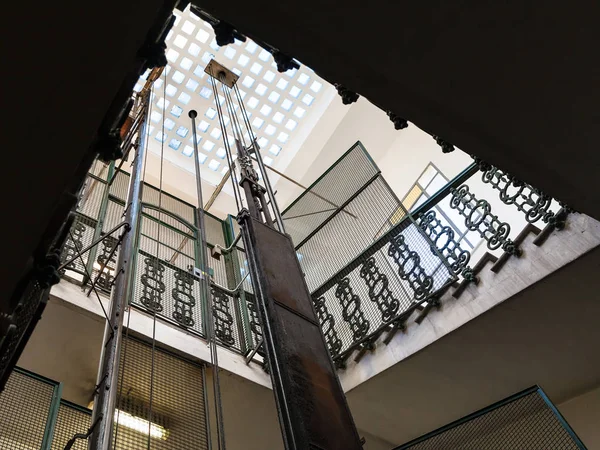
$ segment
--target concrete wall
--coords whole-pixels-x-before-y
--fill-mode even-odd
[[[383,335],[376,344],[376,351],[367,354],[357,363],[350,358],[346,369],[340,372],[340,379],[346,393],[384,371],[397,364],[466,323],[506,300],[592,249],[600,245],[600,223],[584,215],[572,215],[569,220],[568,225],[563,231],[555,231],[541,247],[534,246],[532,235],[523,244],[523,255],[519,258],[513,258],[507,262],[500,272],[496,274],[488,270],[484,270],[479,274],[480,280],[478,285],[469,285],[461,297],[457,299],[451,298],[451,292],[446,293],[442,298],[444,309],[443,314],[427,316],[421,325],[409,320],[406,333],[398,333],[387,345],[383,343]]]
[[[589,450],[600,450],[600,384],[595,388],[558,405],[558,408],[569,424]]]

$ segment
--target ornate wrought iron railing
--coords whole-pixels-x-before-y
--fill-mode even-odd
[[[438,305],[440,297],[457,281],[477,283],[477,277],[472,268],[473,241],[481,240],[480,251],[503,252],[503,259],[520,256],[519,243],[515,241],[515,226],[502,216],[510,209],[523,217],[522,223],[541,223],[547,225],[537,240],[543,240],[553,229],[561,229],[570,210],[528,184],[519,181],[494,167],[477,160],[422,203],[411,197],[404,206],[391,190],[361,144],[357,143],[283,213],[296,242],[296,247],[325,337],[333,358],[340,368],[350,355],[357,352],[357,359],[381,338],[388,342],[414,312]],[[159,190],[145,185],[134,284],[131,300],[133,306],[201,336],[205,336],[205,318],[212,313],[217,340],[223,347],[248,355],[261,354],[262,337],[242,243],[234,240],[240,231],[231,215],[225,222],[207,214],[209,269],[213,283],[210,301],[201,298],[198,279],[193,273],[199,253],[194,207],[164,192],[159,203]],[[109,234],[119,225],[127,182],[127,174],[120,172],[115,175],[112,167],[98,164],[93,167],[62,258],[67,262],[66,275],[109,292],[114,280],[119,242],[118,233]],[[82,249],[103,238],[101,244],[79,257]]]
[[[447,218],[450,213],[467,232],[479,238],[488,251],[502,251],[504,261],[511,256],[521,256],[521,250],[514,240],[516,232],[509,223],[494,213],[493,209],[501,204],[512,207],[524,215],[527,223],[543,222],[547,225],[538,238],[538,243],[553,230],[562,228],[569,210],[526,183],[518,182],[495,167],[476,161],[422,204],[402,214],[397,224],[313,291],[312,295],[325,338],[334,359],[342,367],[347,357],[357,351],[356,359],[373,347],[374,342],[385,334],[384,342],[388,342],[398,330],[403,329],[408,318],[414,311],[438,305],[440,297],[457,281],[479,282],[471,266],[472,251],[457,238],[459,231]],[[499,193],[499,199],[488,201],[478,197],[475,190],[485,189],[488,184]],[[479,171],[483,171],[480,182],[475,176]],[[311,268],[305,264],[305,271],[310,272]]]

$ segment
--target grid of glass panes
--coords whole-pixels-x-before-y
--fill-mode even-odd
[[[189,119],[186,113],[191,109],[198,110],[197,128],[199,144],[199,161],[210,169],[203,172],[202,176],[210,182],[218,181],[228,168],[212,89],[209,78],[204,72],[205,65],[214,58],[240,76],[238,84],[247,109],[251,123],[267,165],[274,164],[282,151],[326,89],[334,89],[306,66],[283,73],[277,71],[272,55],[249,39],[245,43],[238,41],[224,47],[217,46],[212,26],[195,16],[188,7],[184,12],[175,11],[176,23],[167,38],[167,58],[169,63],[160,79],[155,82],[149,132],[151,136],[149,149],[157,153],[164,147],[164,157],[177,165],[193,171],[193,145]],[[144,74],[136,86],[137,91],[143,86]],[[219,95],[219,103],[224,104],[224,98]]]

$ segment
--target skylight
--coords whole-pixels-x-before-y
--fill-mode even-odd
[[[193,23],[189,21],[185,21],[182,27],[181,26],[182,31],[183,31],[188,34],[192,34],[196,27]]]
[[[174,130],[173,129],[175,125],[175,122],[172,120],[168,118],[167,117],[164,121],[164,125],[166,129],[170,130]]]
[[[192,91],[192,92],[196,90],[198,88],[199,84],[197,81],[191,78],[187,80],[186,87],[186,88]]]
[[[170,147],[175,150],[178,150],[181,145],[181,141],[178,140],[174,138],[169,142],[169,147]]]
[[[190,59],[186,57],[184,57],[180,62],[180,67],[185,70],[189,70],[192,66],[193,65],[193,61]]]
[[[184,37],[180,35],[177,35],[173,42],[175,46],[184,49],[187,43],[187,38]]]
[[[164,156],[177,165],[193,172],[193,143],[188,112],[192,109],[197,110],[199,115],[196,128],[198,143],[201,150],[198,156],[200,163],[206,163],[212,170],[202,172],[203,178],[215,185],[228,169],[220,124],[217,120],[217,111],[210,77],[203,72],[206,64],[214,58],[239,76],[238,86],[240,95],[243,99],[258,145],[262,148],[266,163],[276,166],[283,160],[282,169],[291,159],[293,153],[281,159],[281,155],[286,152],[286,145],[293,143],[288,152],[296,152],[300,147],[294,140],[298,135],[299,145],[306,137],[298,131],[312,128],[301,126],[319,102],[326,89],[333,89],[306,66],[279,74],[272,54],[251,40],[221,47],[217,45],[212,27],[197,17],[188,8],[183,12],[175,11],[176,24],[169,34],[166,53],[168,64],[160,78],[154,84],[149,130],[151,151],[159,153],[163,142],[169,149]],[[141,90],[150,71],[146,70],[136,85],[136,91]],[[225,114],[229,116],[224,99],[219,89],[218,100]],[[223,117],[228,134],[233,134],[230,117]]]

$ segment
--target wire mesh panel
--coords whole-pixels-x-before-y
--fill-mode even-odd
[[[61,263],[71,261],[65,269],[65,273],[71,271],[82,276],[86,275],[87,266],[90,254],[88,252],[82,253],[82,249],[90,245],[94,240],[94,236],[97,224],[97,221],[81,214],[76,214],[73,224],[62,251],[61,256]]]
[[[54,432],[51,450],[63,450],[68,442],[77,434],[85,434],[88,430],[91,424],[91,410],[65,401],[61,401],[58,411]],[[87,440],[83,439],[77,439],[72,447],[72,450],[87,450]]]
[[[357,257],[349,264],[314,291],[312,295],[326,341],[334,359],[341,361],[351,351],[367,341],[377,338],[381,332],[393,324],[403,322],[408,314],[419,304],[423,303],[450,284],[455,278],[454,274],[446,261],[419,227],[411,221],[406,220],[403,225],[379,241],[377,245]]]
[[[379,170],[361,144],[358,142],[350,149],[282,213],[287,233],[291,236],[293,241],[296,246],[300,245],[311,233],[321,225],[358,192],[375,176],[379,173]],[[343,210],[341,214],[352,216]]]
[[[190,268],[196,267],[196,231],[180,221],[176,227],[172,226],[175,218],[164,213],[160,213],[154,209],[144,208],[140,223],[134,282],[133,304],[151,313],[156,312],[159,316],[198,333],[202,333],[204,329],[200,288],[197,278],[192,275]],[[169,217],[169,224],[163,221],[164,217]],[[153,215],[146,214],[149,210]]]
[[[0,355],[0,389],[2,389],[4,382],[7,378],[9,373],[17,362],[15,358],[18,357],[18,351],[23,339],[28,339],[28,335],[33,331],[36,321],[41,315],[49,296],[49,289],[42,288],[38,282],[34,280],[28,283],[21,299],[14,311],[8,318],[15,326],[13,332],[6,334],[0,342],[0,347],[4,351]]]
[[[4,390],[0,395],[0,449],[21,450],[37,450],[41,448],[43,443],[56,385],[34,377],[16,369],[9,377]]]
[[[117,450],[136,450],[149,448],[157,450],[208,449],[205,403],[202,368],[162,350],[156,349],[154,355],[154,376],[151,384],[152,362],[152,347],[135,339],[129,338],[124,341],[120,370],[122,379],[115,417],[115,441]],[[152,405],[150,406],[151,386],[152,388]]]
[[[245,353],[247,349],[245,322],[243,315],[243,298],[239,295],[233,295],[220,289],[215,286],[211,286],[212,303],[214,323],[214,329],[217,340],[221,345],[232,350],[238,351]]]
[[[534,387],[489,407],[479,411],[415,440],[396,448],[396,450],[436,450],[440,449],[489,450],[568,450],[585,449],[585,447],[558,411],[539,387]]]
[[[361,189],[342,211],[332,216],[301,245],[296,247],[299,260],[305,274],[308,287],[311,292],[315,290],[371,245],[383,228],[387,232],[391,226],[388,222],[391,215],[403,206],[381,176],[377,176]]]

